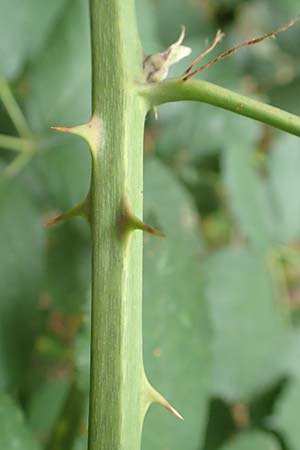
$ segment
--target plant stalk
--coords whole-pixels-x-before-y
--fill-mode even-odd
[[[20,136],[25,137],[31,137],[32,133],[24,115],[17,102],[12,92],[8,83],[4,80],[0,78],[0,97],[14,125]]]
[[[31,140],[23,138],[21,138],[13,136],[0,134],[0,148],[3,148],[7,150],[19,151],[20,152],[32,151],[34,148],[34,144]]]
[[[180,101],[196,101],[213,105],[256,120],[267,124],[279,129],[300,137],[300,117],[234,92],[219,86],[203,80],[189,80],[185,82],[179,79],[174,79],[163,82],[144,85],[140,85],[140,93],[154,106],[165,103]]]
[[[142,239],[141,232],[123,233],[124,222],[129,221],[129,212],[142,218],[143,139],[146,104],[138,95],[135,82],[142,79],[142,54],[136,24],[134,0],[90,0],[92,48],[92,99],[93,119],[88,126],[94,128],[90,141],[92,157],[92,176],[90,192],[90,219],[92,239],[92,321],[91,344],[91,372],[88,450],[139,450],[143,415],[143,401],[142,397],[144,377],[142,357]]]

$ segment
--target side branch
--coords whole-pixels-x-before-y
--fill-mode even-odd
[[[151,106],[172,102],[181,101],[196,101],[213,105],[270,125],[276,128],[300,137],[300,117],[261,102],[239,94],[211,83],[201,80],[190,80],[186,82],[176,79],[162,82],[139,86],[139,91],[140,95],[147,99]]]

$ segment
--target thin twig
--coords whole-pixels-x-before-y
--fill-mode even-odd
[[[296,23],[300,21],[300,15],[295,18],[280,28],[265,35],[245,42],[223,53],[212,60],[198,69],[192,72],[187,75],[185,73],[181,80],[186,81],[205,70],[219,61],[231,55],[236,52],[241,48],[257,44],[269,38],[274,37],[280,33],[285,31],[292,27]]]
[[[183,101],[196,101],[216,106],[267,124],[300,137],[300,116],[295,115],[234,92],[203,80],[195,79],[185,83],[180,79],[174,79],[158,83],[154,83],[147,85],[141,85],[139,93],[150,102],[150,105],[160,105],[165,103]]]
[[[27,164],[33,157],[35,153],[36,152],[30,151],[26,151],[28,152],[23,152],[19,154],[18,155],[4,170],[3,172],[5,176],[9,176],[12,177],[17,175]]]
[[[206,56],[213,50],[222,39],[225,35],[221,30],[218,30],[218,31],[214,39],[208,48],[196,58],[186,70],[184,73],[185,75],[189,74],[194,67]]]
[[[0,148],[3,148],[7,150],[19,151],[20,152],[33,150],[34,144],[31,140],[23,138],[12,136],[0,134]]]
[[[32,135],[31,131],[26,119],[15,98],[12,92],[8,83],[2,79],[0,79],[0,97],[14,125],[20,136],[24,137],[28,137]]]

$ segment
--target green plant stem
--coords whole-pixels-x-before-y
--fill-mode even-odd
[[[178,79],[174,79],[159,83],[145,85],[141,85],[139,89],[140,93],[149,101],[152,106],[170,102],[183,101],[196,101],[213,105],[256,120],[267,124],[300,137],[300,117],[263,103],[208,82],[201,80],[190,80],[186,82]]]
[[[33,143],[31,140],[12,136],[0,134],[0,147],[8,150],[12,150],[21,152],[25,151],[29,151],[33,150]]]
[[[4,170],[4,175],[6,176],[13,177],[17,175],[28,163],[33,157],[36,153],[33,151],[27,151],[25,152],[21,152]]]
[[[133,81],[142,79],[142,55],[136,25],[134,0],[90,0],[92,43],[92,88],[93,115],[99,122],[91,140],[92,160],[92,178],[90,192],[90,218],[92,238],[92,312],[90,401],[88,450],[139,450],[143,416],[141,399],[143,381],[141,311],[142,289],[142,237],[140,232],[131,233],[129,237],[123,234],[121,228],[126,203],[139,218],[142,214],[142,181],[144,120],[146,112],[146,104],[138,95]]]
[[[10,88],[8,83],[2,79],[0,81],[0,97],[14,125],[20,136],[25,137],[29,137],[32,135],[31,131],[23,114],[23,113],[14,97],[14,96]]]

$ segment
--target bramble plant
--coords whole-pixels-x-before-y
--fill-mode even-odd
[[[199,325],[206,337],[197,350],[181,347],[176,338],[177,321],[174,326],[170,350],[175,346],[188,359],[199,358],[199,372],[208,370],[210,352],[216,352],[213,396],[209,394],[208,382],[199,380],[197,393],[187,385],[183,394],[188,400],[182,413],[180,402],[172,400],[163,389],[165,381],[159,387],[143,367],[149,345],[143,350],[142,319],[143,239],[141,231],[147,232],[155,248],[155,237],[168,237],[169,230],[166,226],[160,227],[161,218],[151,214],[150,205],[147,222],[143,220],[143,181],[145,120],[148,113],[159,119],[159,106],[169,102],[190,101],[208,104],[266,124],[300,137],[300,117],[220,86],[194,77],[243,47],[253,46],[290,28],[300,20],[295,19],[278,29],[225,51],[197,69],[200,62],[222,42],[223,34],[219,29],[212,42],[178,77],[167,79],[170,68],[191,54],[192,48],[183,44],[185,33],[184,26],[178,39],[163,51],[146,55],[139,38],[135,0],[90,0],[90,10],[92,61],[92,115],[86,123],[68,126],[51,115],[53,131],[73,134],[84,139],[88,144],[91,160],[91,174],[90,185],[80,201],[65,212],[46,218],[47,225],[54,225],[76,216],[83,216],[90,228],[92,264],[91,271],[91,360],[82,362],[76,355],[75,371],[72,363],[68,386],[61,386],[59,408],[54,412],[51,430],[37,420],[40,403],[29,399],[20,389],[19,393],[22,403],[30,405],[31,426],[38,433],[40,428],[47,437],[39,443],[49,450],[68,450],[86,447],[85,432],[81,442],[77,434],[86,412],[87,382],[78,381],[77,372],[86,380],[90,371],[88,418],[88,450],[140,450],[144,418],[151,404],[158,403],[185,422],[191,423],[194,434],[190,436],[190,428],[178,427],[183,440],[164,438],[155,424],[157,436],[147,441],[145,445],[159,450],[195,447],[204,444],[207,450],[259,448],[265,450],[278,448],[295,450],[289,439],[286,447],[274,447],[275,438],[269,433],[251,432],[249,425],[257,394],[264,388],[264,396],[271,389],[280,391],[283,378],[289,375],[288,370],[273,362],[278,349],[282,349],[293,333],[286,325],[285,307],[276,303],[274,292],[287,275],[281,261],[294,268],[294,251],[277,247],[271,251],[273,238],[263,191],[251,167],[248,139],[245,135],[246,149],[231,136],[236,132],[241,140],[248,130],[240,132],[237,126],[228,139],[227,174],[242,189],[234,190],[229,181],[237,215],[252,249],[248,254],[244,248],[232,248],[212,258],[200,277],[196,264],[199,251],[190,203],[174,184],[175,200],[181,202],[181,216],[170,216],[169,226],[177,227],[176,222],[183,221],[182,230],[187,229],[190,266],[186,269],[188,286],[177,289],[176,273],[165,276],[170,286],[171,296],[179,293],[184,303],[192,289],[201,289],[203,279],[211,303],[213,331],[208,330],[205,308]],[[17,188],[11,188],[14,178],[46,145],[40,132],[37,111],[33,112],[32,128],[28,124],[12,93],[8,83],[2,80],[0,94],[2,101],[20,136],[0,135],[1,147],[21,152],[6,168],[1,194],[4,206],[10,190],[15,189],[15,199],[21,194]],[[252,350],[259,354],[253,371],[247,369],[249,378],[242,379],[226,365],[227,349],[234,348],[242,333],[247,341],[254,333],[247,320],[257,320],[251,314],[260,310],[263,322],[258,328],[261,350]],[[230,414],[232,423],[225,429],[242,432],[232,446],[226,447],[226,437],[210,443],[209,423],[216,420],[212,411],[206,434],[199,445],[197,428],[204,429],[209,397],[211,410],[220,399],[233,402],[231,408],[224,407],[224,415]],[[52,327],[62,339],[73,341],[76,334],[76,351],[89,340],[89,327],[75,314],[67,331],[61,326],[62,316],[52,318]],[[186,306],[178,314],[178,320],[197,349],[197,335],[190,332],[196,314],[193,306]],[[163,182],[172,184],[162,167],[154,165],[149,172],[157,185],[156,200],[165,195]],[[24,428],[16,437],[19,447],[38,449],[31,435],[15,418],[16,427]],[[36,351],[46,355],[60,353],[49,337],[44,336],[36,341]],[[234,320],[235,310],[240,307],[239,291],[245,291],[245,314],[236,330],[227,318]],[[17,408],[12,399],[3,396],[0,417],[3,422],[6,409],[15,417]],[[160,268],[171,263],[169,256],[156,267],[150,254],[146,270],[152,271],[152,277],[160,276]],[[176,375],[178,361],[174,359],[175,375],[171,373],[171,365],[165,364],[161,372],[172,378],[174,386],[185,382]],[[26,222],[28,215],[37,214],[29,201],[20,212],[20,220]],[[49,296],[44,293],[39,300],[40,310],[49,311]],[[72,137],[60,138],[52,131],[50,148],[56,145],[56,138],[66,146]],[[159,332],[152,350],[157,353],[157,365],[162,352]],[[67,276],[68,268],[63,262],[53,276]],[[38,227],[29,231],[29,240],[42,239]],[[53,170],[37,160],[36,173]],[[28,182],[35,191],[38,177],[28,174]],[[8,436],[1,443],[0,448],[13,449]],[[176,233],[175,246],[184,246],[184,237]],[[155,278],[150,294],[154,298],[163,286],[155,287]],[[285,428],[277,417],[274,423],[275,432]],[[207,337],[212,331],[216,337],[211,349]],[[213,303],[224,296],[229,306]],[[164,197],[163,210],[169,207],[169,199]],[[247,214],[241,213],[241,204],[247,204]],[[165,302],[170,314],[174,314],[171,303]],[[77,293],[71,281],[67,289]],[[73,239],[68,261],[72,261]],[[55,68],[45,64],[50,74]],[[44,390],[51,400],[52,390]],[[9,385],[8,379],[3,379],[2,386]],[[161,316],[160,312],[153,319],[153,324]],[[168,422],[166,426],[175,428],[176,424]],[[234,357],[228,357],[232,369]],[[247,160],[239,159],[243,151]],[[214,285],[214,279],[219,279],[220,285]],[[250,293],[254,285],[258,293]],[[59,171],[59,162],[52,165]],[[244,181],[250,184],[248,188],[243,187]],[[63,354],[68,362],[71,355]],[[29,103],[28,112],[35,107]],[[248,405],[249,397],[254,404]],[[269,335],[271,344],[266,344]]]

